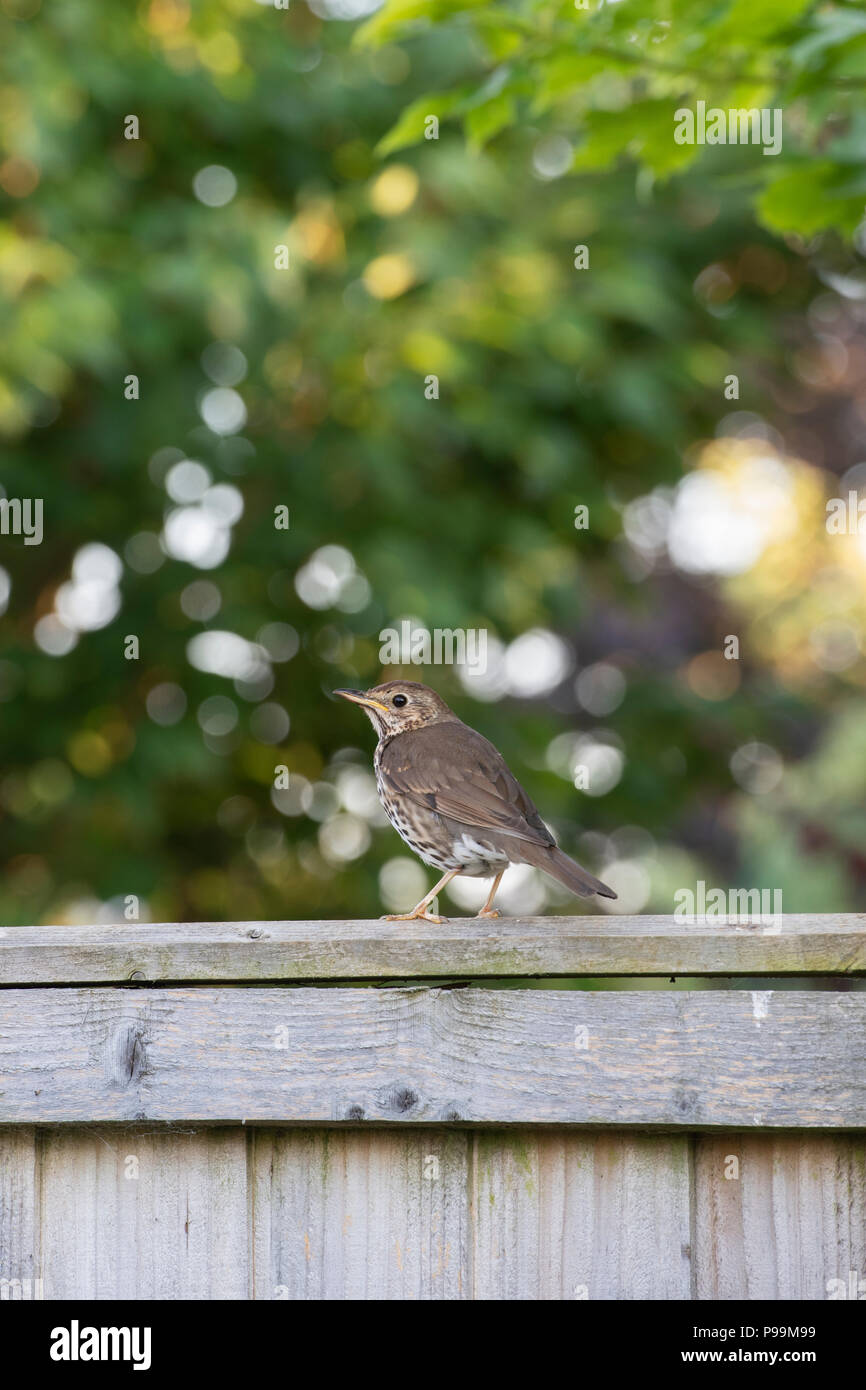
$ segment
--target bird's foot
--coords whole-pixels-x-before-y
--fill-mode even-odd
[[[401,921],[424,920],[438,925],[448,920],[448,919],[430,913],[425,910],[419,911],[416,909],[411,912],[402,914],[388,914],[381,917],[380,920],[391,921]]]
[[[501,912],[497,909],[482,908],[476,915],[476,918],[481,919],[493,919],[501,917]]]

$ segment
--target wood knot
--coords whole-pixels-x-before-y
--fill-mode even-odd
[[[146,1069],[146,1037],[144,1025],[139,1021],[125,1021],[114,1026],[108,1035],[105,1051],[105,1072],[108,1085],[114,1088],[124,1089],[137,1083]]]
[[[681,1085],[673,1094],[673,1104],[679,1116],[687,1117],[695,1114],[699,1108],[699,1094],[696,1089]]]
[[[399,1088],[393,1092],[390,1098],[391,1107],[401,1112],[405,1112],[411,1109],[418,1104],[418,1095],[411,1088],[406,1087]]]

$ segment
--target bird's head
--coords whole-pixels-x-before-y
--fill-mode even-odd
[[[452,720],[456,717],[441,697],[433,690],[420,683],[406,680],[393,680],[364,691],[341,689],[333,693],[363,707],[380,739],[392,737],[397,734],[438,722]]]

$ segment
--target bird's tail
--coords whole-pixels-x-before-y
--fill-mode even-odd
[[[522,860],[549,874],[580,897],[590,897],[595,894],[610,899],[616,899],[618,894],[590,873],[555,846],[549,847],[523,842],[520,847]]]

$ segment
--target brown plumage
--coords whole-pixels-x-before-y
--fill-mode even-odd
[[[479,917],[499,916],[491,904],[507,865],[521,862],[544,870],[579,896],[617,897],[613,891],[558,849],[537,810],[492,743],[460,721],[436,692],[417,682],[396,680],[363,691],[341,690],[334,692],[364,708],[378,734],[374,762],[380,799],[388,817],[406,843],[426,863],[446,872],[444,876],[410,913],[393,915],[389,920],[409,920],[417,917],[436,922],[442,921],[426,909],[435,896],[457,873],[473,877],[495,877],[492,889]]]

